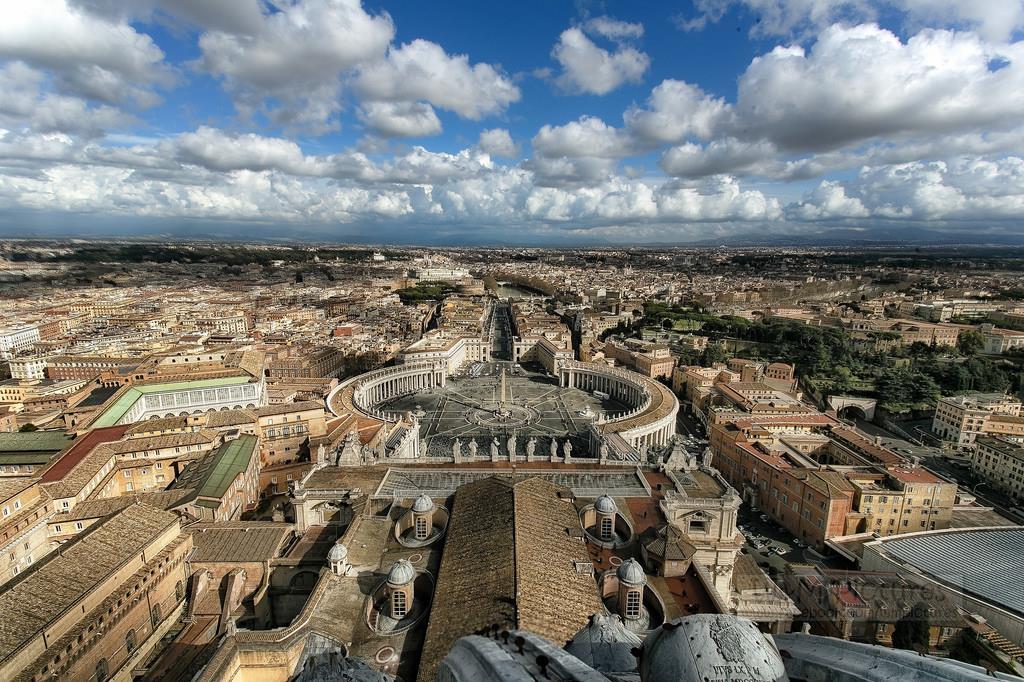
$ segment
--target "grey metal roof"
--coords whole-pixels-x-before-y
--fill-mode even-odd
[[[942,582],[1020,614],[1024,615],[1024,526],[1007,529],[986,529],[933,533],[886,539],[881,545],[884,552],[903,562],[914,566]]]

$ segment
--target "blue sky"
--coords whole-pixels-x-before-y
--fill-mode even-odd
[[[235,236],[433,243],[661,244],[758,238],[818,241],[862,236],[874,239],[1024,238],[1024,0],[685,0],[673,3],[438,3],[341,0],[37,0],[0,6],[0,167],[0,233]]]

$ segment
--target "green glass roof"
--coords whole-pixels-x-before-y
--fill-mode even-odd
[[[175,481],[171,488],[195,488],[197,497],[219,499],[224,495],[238,474],[246,470],[253,456],[257,443],[257,437],[249,435],[244,435],[222,445],[206,456],[190,464]]]
[[[247,376],[232,376],[219,378],[154,384],[132,385],[123,393],[91,424],[91,428],[100,428],[116,425],[141,397],[147,394],[228,386],[246,383],[251,379]]]

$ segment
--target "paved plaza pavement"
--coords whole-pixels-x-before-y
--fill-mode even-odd
[[[547,447],[547,439],[572,437],[578,443],[592,421],[603,415],[614,415],[627,410],[627,406],[612,399],[604,399],[579,389],[561,388],[556,379],[535,368],[526,369],[514,362],[475,363],[459,376],[450,378],[445,386],[395,398],[382,404],[381,409],[392,412],[411,412],[420,418],[421,434],[428,446],[428,454],[450,455],[452,442],[457,438],[461,439],[464,453],[469,440],[475,439],[481,452],[485,451],[493,436],[506,437],[515,434],[521,443],[534,436],[539,439],[538,448]],[[501,398],[501,369],[505,370],[505,399]]]

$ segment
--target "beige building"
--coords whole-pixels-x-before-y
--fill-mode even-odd
[[[191,536],[182,533],[177,515],[142,504],[132,505],[100,522],[94,530],[65,545],[60,553],[30,570],[0,595],[0,610],[4,615],[4,626],[0,638],[0,680],[88,680],[95,682],[132,679],[131,671],[149,655],[180,616],[184,602],[188,577],[185,560],[192,548]]]
[[[615,340],[608,340],[604,346],[604,353],[607,358],[614,360],[617,365],[621,365],[650,378],[670,378],[676,365],[676,358],[672,357],[668,345],[650,342],[637,339],[626,339],[621,341]]]
[[[193,432],[173,433],[157,436],[126,439],[108,446],[113,453],[116,461],[116,466],[112,476],[116,484],[116,495],[130,494],[165,488],[173,482],[177,473],[190,461],[198,458],[218,446],[222,441],[221,434],[208,428]]]
[[[1019,503],[1024,497],[1024,446],[998,437],[980,436],[976,441],[976,448],[972,455],[971,469],[975,476],[982,479],[989,488],[1009,496],[1014,503]]]
[[[324,404],[318,401],[295,402],[269,406],[250,411],[255,415],[257,426],[257,433],[260,437],[260,451],[263,464],[266,465],[296,460],[303,445],[307,441],[325,436],[327,432]]]
[[[1020,400],[1012,396],[999,393],[976,393],[967,395],[944,397],[939,400],[933,420],[932,431],[936,436],[957,446],[971,446],[979,434],[997,434],[1011,432],[1018,428],[1024,429],[1024,425],[1018,425],[1016,418],[1020,417],[1022,404]],[[998,419],[993,422],[994,417],[1013,418],[1015,419]]]
[[[856,492],[854,509],[864,517],[862,530],[885,536],[949,528],[957,489],[956,483],[945,480],[918,466],[889,467],[869,474],[850,473],[848,477]]]
[[[984,338],[984,352],[990,354],[1001,354],[1014,349],[1024,348],[1024,331],[1018,331],[996,328],[990,324],[984,324],[979,328]]]
[[[52,501],[42,489],[37,478],[7,478],[0,481],[0,554],[0,583],[6,583],[27,569],[49,552],[47,537],[47,520],[54,512]]]
[[[47,357],[31,356],[28,357],[16,358],[9,361],[11,377],[15,379],[46,379]]]

